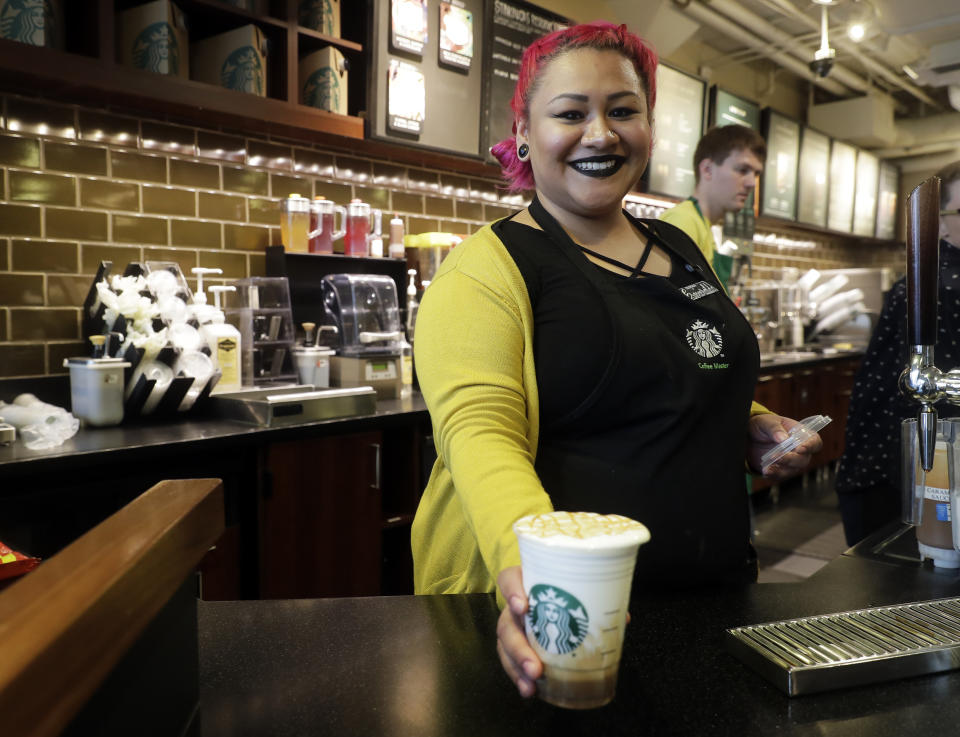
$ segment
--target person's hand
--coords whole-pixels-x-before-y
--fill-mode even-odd
[[[817,433],[778,461],[765,468],[760,467],[762,455],[787,438],[789,431],[799,423],[794,419],[782,417],[773,413],[765,413],[751,417],[748,426],[749,444],[747,454],[748,461],[751,468],[761,470],[763,476],[775,480],[782,480],[802,472],[809,464],[812,455],[822,449],[822,441]]]
[[[543,667],[541,662],[527,640],[524,627],[524,616],[528,607],[526,594],[522,582],[521,568],[517,565],[502,570],[498,577],[498,585],[506,604],[499,617],[497,628],[497,652],[504,670],[517,687],[519,694],[525,698],[532,697],[536,692],[535,681],[542,676]]]

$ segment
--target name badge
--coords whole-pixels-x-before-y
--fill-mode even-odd
[[[681,288],[680,291],[691,300],[697,300],[718,292],[719,290],[707,281],[701,281]]]

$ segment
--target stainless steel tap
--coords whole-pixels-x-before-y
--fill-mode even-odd
[[[933,464],[937,425],[937,414],[935,403],[943,399],[955,404],[960,404],[960,369],[942,373],[934,364],[934,350],[937,334],[939,246],[939,219],[940,179],[932,176],[920,184],[910,194],[907,201],[907,290],[909,361],[899,380],[901,391],[919,402],[921,406],[918,416],[918,448],[921,464],[925,471],[931,471]]]

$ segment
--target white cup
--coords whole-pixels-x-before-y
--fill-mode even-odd
[[[173,372],[170,367],[160,361],[154,360],[141,361],[128,385],[128,389],[132,391],[142,374],[148,381],[153,380],[155,382],[140,411],[143,416],[152,413],[168,389],[174,377]]]
[[[177,375],[192,377],[194,380],[183,398],[179,407],[179,411],[185,411],[191,408],[217,369],[208,355],[199,351],[184,351],[177,359],[173,368]]]
[[[579,512],[555,512],[521,518],[512,526],[519,542],[523,581],[528,600],[525,630],[528,640],[544,665],[544,676],[537,683],[537,692],[541,699],[557,706],[579,709],[595,708],[610,702],[615,693],[634,567],[639,546],[649,540],[649,531],[640,523],[622,516]]]

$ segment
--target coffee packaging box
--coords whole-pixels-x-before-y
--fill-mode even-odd
[[[191,77],[196,80],[259,96],[266,96],[267,41],[259,27],[251,24],[195,42],[191,44]]]
[[[301,104],[326,110],[347,116],[348,64],[342,53],[332,46],[327,46],[302,58],[299,63],[299,99]]]
[[[341,33],[341,27],[340,0],[300,0],[298,6],[298,24],[304,27],[331,36],[339,38]]]
[[[159,74],[189,78],[189,59],[188,34],[184,15],[178,7],[168,0],[155,0],[127,10],[120,14],[120,48],[121,62],[125,65]]]
[[[16,41],[32,45],[60,49],[64,49],[64,20],[61,0],[0,0],[0,38]]]

